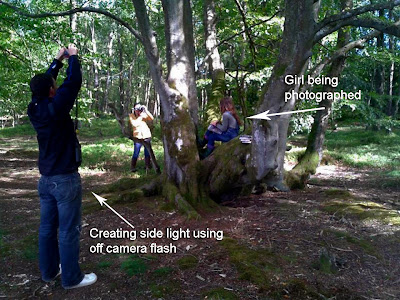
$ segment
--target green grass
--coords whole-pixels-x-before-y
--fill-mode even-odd
[[[400,168],[400,130],[395,130],[390,135],[383,131],[368,131],[362,128],[346,127],[333,132],[328,132],[326,136],[324,156],[328,156],[354,167],[378,168],[385,169],[384,178],[389,186],[395,186],[400,184],[400,172],[395,170]],[[82,167],[90,169],[113,169],[125,173],[129,172],[131,156],[133,151],[133,142],[122,135],[117,121],[111,117],[96,119],[82,124],[78,138],[82,141],[83,161]],[[30,123],[10,128],[0,129],[0,138],[7,138],[36,135]],[[157,159],[162,168],[163,162],[163,148],[161,138],[161,126],[157,123],[153,129],[152,145]],[[288,161],[296,162],[299,156],[303,153],[305,148],[299,147],[294,147],[285,154]],[[306,144],[305,136],[298,135],[290,139],[294,142]],[[138,163],[139,176],[144,175],[144,162],[140,159]],[[31,139],[30,144],[37,143]]]
[[[183,270],[190,269],[191,269],[197,266],[198,262],[198,258],[194,257],[196,256],[187,255],[179,259],[177,262],[179,269]]]
[[[278,255],[267,249],[252,249],[231,238],[224,238],[220,244],[225,249],[230,260],[236,267],[239,274],[239,279],[246,280],[251,282],[263,290],[267,290],[270,288],[271,280],[274,274],[280,273],[280,267],[282,264],[282,258]]]
[[[336,159],[341,161],[350,166],[359,167],[394,169],[400,169],[400,131],[395,131],[391,134],[387,134],[383,131],[368,131],[358,128],[349,128],[351,127],[327,134],[325,144],[328,151],[324,152]]]
[[[121,267],[122,270],[130,277],[137,275],[142,274],[146,272],[149,266],[148,267],[148,262],[141,258],[136,256],[137,255],[131,255],[126,261],[122,262]]]
[[[81,142],[82,146],[83,163],[81,167],[89,169],[101,169],[99,170],[112,169],[125,173],[130,171],[130,163],[133,150],[133,142],[127,138],[123,136],[116,120],[112,118],[95,119],[90,122],[83,122],[79,131],[78,138]],[[0,129],[0,138],[7,138],[29,136],[35,136],[36,134],[31,124],[25,124],[10,128]],[[163,156],[163,149],[161,139],[161,129],[159,124],[155,124],[153,131],[152,147],[158,162],[162,168]],[[35,138],[28,141],[21,141],[20,147],[26,150],[32,150],[37,151],[37,143]],[[141,176],[145,174],[144,162],[140,159],[138,162],[138,175]],[[15,143],[15,142],[2,141],[2,144]],[[143,156],[144,146],[141,151],[141,159]]]
[[[31,125],[32,124],[25,124],[21,125],[18,125],[14,127],[9,127],[1,129],[0,127],[0,138],[7,138],[24,136],[31,135],[36,135],[35,131]]]
[[[6,233],[4,230],[0,229],[0,257],[4,257],[9,255],[11,253],[11,249],[10,245],[6,244],[4,240],[4,235],[5,237]]]

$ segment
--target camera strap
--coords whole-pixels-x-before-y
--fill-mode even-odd
[[[78,122],[78,110],[79,106],[78,101],[78,97],[75,102],[76,110],[75,108],[75,113],[74,128],[77,135],[79,133]]]

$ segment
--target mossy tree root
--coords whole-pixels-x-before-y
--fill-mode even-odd
[[[310,175],[315,174],[315,173],[320,161],[318,152],[314,151],[315,152],[306,152],[297,165],[290,171],[285,174],[285,182],[287,186],[291,189],[302,189],[305,187]]]
[[[170,201],[172,201],[180,212],[188,217],[188,219],[199,219],[200,217],[199,213],[195,210],[191,204],[187,201],[185,199],[180,193],[177,187],[172,183],[167,180],[166,180],[163,185],[162,192],[163,196]]]

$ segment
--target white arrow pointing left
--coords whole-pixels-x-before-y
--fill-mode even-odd
[[[269,114],[269,110],[266,111],[262,113],[249,117],[247,118],[252,119],[259,119],[272,120],[268,117],[274,116],[278,116],[281,115],[297,113],[306,112],[308,112],[320,110],[324,110],[326,108],[324,107],[317,107],[319,108],[305,109],[303,110],[289,111],[277,113],[273,113]]]
[[[103,205],[103,204],[109,208],[111,210],[118,216],[133,229],[134,229],[134,226],[123,217],[109,205],[105,202],[108,200],[98,195],[93,192],[92,193],[99,202],[102,207]]]

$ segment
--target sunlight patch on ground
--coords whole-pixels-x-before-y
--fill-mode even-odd
[[[3,193],[7,195],[21,195],[30,193],[38,191],[35,189],[3,189]]]
[[[348,179],[359,179],[366,175],[360,173],[362,172],[358,172],[346,170],[335,165],[322,165],[317,168],[317,172],[315,175],[322,179],[328,179],[338,177]]]
[[[83,167],[79,169],[80,174],[83,175],[102,175],[107,173],[107,171],[101,168],[96,168],[92,169],[87,167]]]

